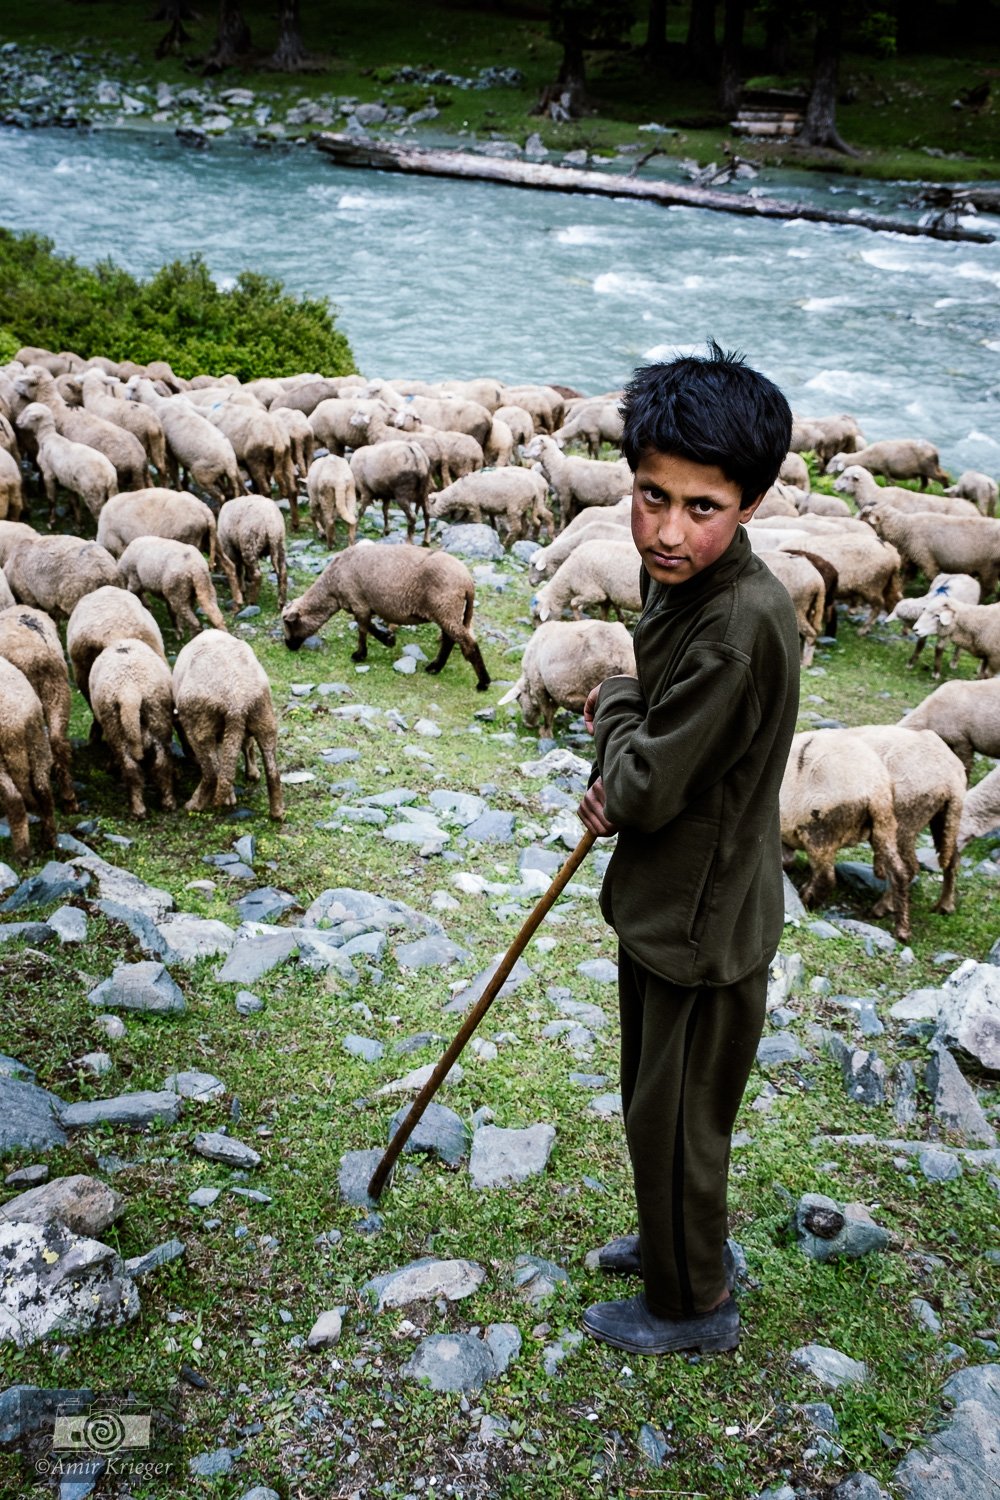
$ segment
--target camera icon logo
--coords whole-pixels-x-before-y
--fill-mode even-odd
[[[151,1414],[124,1414],[106,1411],[55,1417],[52,1445],[53,1450],[107,1454],[115,1453],[122,1449],[149,1448],[151,1441]]]

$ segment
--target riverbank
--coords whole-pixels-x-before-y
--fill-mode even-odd
[[[315,68],[291,75],[267,70],[266,59],[275,41],[273,19],[251,17],[256,48],[245,67],[206,78],[199,65],[214,38],[214,11],[185,22],[189,38],[180,56],[153,57],[163,24],[134,19],[124,31],[120,7],[98,0],[82,11],[67,0],[54,0],[43,17],[21,0],[9,0],[0,29],[0,120],[17,125],[136,126],[185,131],[193,144],[240,132],[261,144],[306,139],[320,130],[355,125],[376,134],[554,160],[585,153],[594,162],[650,151],[701,166],[735,152],[755,163],[890,180],[949,182],[1000,178],[1000,119],[995,108],[954,108],[958,95],[989,76],[988,58],[974,49],[948,59],[923,57],[882,60],[850,54],[844,59],[839,128],[860,154],[857,158],[797,147],[794,142],[751,143],[734,137],[710,87],[677,73],[675,26],[667,34],[675,49],[659,69],[643,63],[634,49],[592,55],[589,60],[592,114],[559,123],[532,113],[543,89],[555,77],[559,54],[543,19],[526,9],[505,22],[443,4],[421,7],[420,26],[387,3],[377,4],[363,24],[347,10],[338,23],[336,56],[320,50],[330,39],[320,15],[303,4],[303,31]]]

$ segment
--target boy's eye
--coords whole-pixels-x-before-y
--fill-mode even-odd
[[[692,508],[697,514],[704,515],[712,514],[720,508],[713,501],[706,499],[697,499],[692,502]]]

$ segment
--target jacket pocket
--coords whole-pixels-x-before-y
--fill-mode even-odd
[[[700,944],[709,915],[718,849],[718,844],[713,842],[708,849],[704,868],[697,885],[692,915],[688,933],[688,940],[695,948]]]

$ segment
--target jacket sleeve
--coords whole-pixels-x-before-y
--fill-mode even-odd
[[[762,718],[748,659],[743,653],[717,643],[695,643],[686,654],[680,671],[660,700],[646,706],[637,680],[612,678],[602,687],[595,717],[595,741],[604,784],[607,817],[617,825],[655,833],[722,777],[745,754]]]

